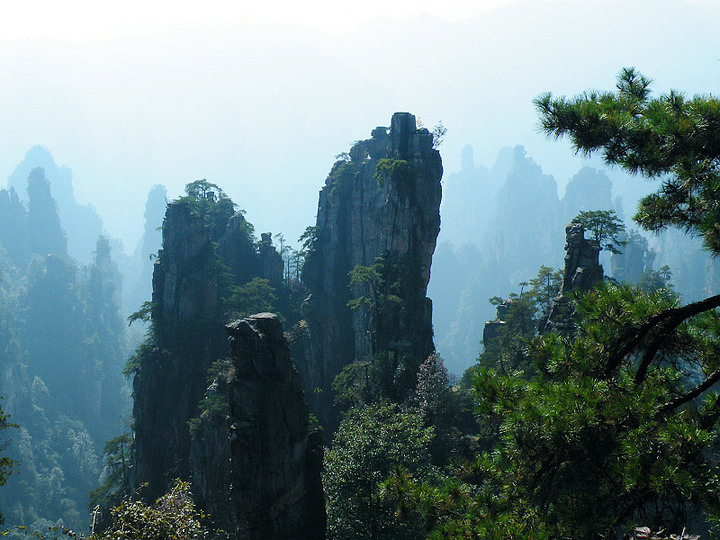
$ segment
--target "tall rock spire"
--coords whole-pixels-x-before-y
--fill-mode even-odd
[[[324,411],[332,406],[331,384],[343,367],[357,360],[371,362],[379,354],[384,354],[395,367],[405,366],[405,376],[413,380],[419,364],[433,351],[431,301],[426,297],[431,261],[440,227],[440,214],[442,164],[439,152],[433,146],[433,136],[426,128],[418,128],[414,114],[394,113],[390,128],[380,127],[373,130],[371,139],[356,142],[346,155],[334,165],[320,193],[316,227],[312,228],[311,248],[305,263],[303,278],[310,292],[306,317],[310,336],[305,365],[300,366],[306,389],[319,389],[314,393],[316,410]]]

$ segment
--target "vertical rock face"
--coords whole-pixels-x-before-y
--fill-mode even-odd
[[[320,410],[331,403],[330,384],[344,366],[356,360],[372,361],[374,355],[382,351],[398,359],[410,358],[415,368],[434,350],[432,338],[431,301],[425,296],[430,274],[431,261],[439,231],[442,165],[439,152],[433,148],[433,136],[425,128],[417,129],[415,117],[408,113],[395,113],[390,128],[379,127],[372,131],[372,138],[355,144],[345,158],[335,163],[320,194],[317,221],[302,277],[310,292],[307,312],[310,340],[306,366],[300,366],[306,389],[319,388],[316,405]],[[357,280],[351,287],[349,273],[359,266],[373,268],[366,280]],[[347,305],[355,300],[354,310]]]
[[[502,328],[506,326],[506,321],[510,306],[514,300],[511,297],[497,306],[495,320],[487,321],[484,326],[482,342],[486,350],[492,342],[496,340],[500,335]]]
[[[21,199],[25,199],[25,183],[28,176],[33,174],[33,170],[42,169],[47,182],[52,190],[53,196],[57,204],[57,211],[67,236],[67,253],[74,259],[86,264],[91,262],[95,242],[98,236],[102,234],[103,225],[100,217],[92,206],[79,204],[74,195],[72,170],[65,166],[59,166],[48,148],[41,146],[33,146],[26,154],[22,162],[18,164],[8,178],[8,185],[17,191]]]
[[[37,253],[43,256],[49,254],[62,257],[67,257],[67,238],[61,227],[56,203],[51,194],[49,183],[42,168],[34,168],[28,177],[28,193],[29,197],[28,212],[28,241],[31,253]]]
[[[547,317],[540,325],[540,332],[557,332],[571,335],[574,331],[574,326],[572,321],[574,308],[571,304],[569,293],[573,291],[584,292],[589,290],[599,281],[603,279],[603,269],[599,262],[600,245],[596,241],[585,239],[583,226],[577,222],[572,222],[566,227],[565,262],[562,287],[559,294],[553,301]]]
[[[186,423],[197,414],[198,404],[205,392],[207,371],[213,361],[226,355],[220,306],[220,274],[213,248],[212,230],[200,216],[195,215],[187,204],[173,203],[168,206],[163,226],[163,244],[153,273],[153,338],[149,357],[140,367],[134,379],[134,408],[136,456],[135,472],[137,485],[148,482],[148,498],[154,499],[163,493],[174,477],[189,478],[189,458],[190,434]]]
[[[144,214],[144,230],[142,238],[136,247],[131,262],[132,266],[125,269],[124,276],[133,275],[133,280],[129,282],[130,287],[124,288],[123,308],[126,313],[132,313],[144,302],[151,298],[152,290],[153,258],[157,253],[162,244],[161,226],[167,205],[167,190],[162,184],[155,184],[150,190],[146,200]]]
[[[505,283],[519,282],[536,273],[539,265],[560,255],[562,243],[561,222],[558,217],[560,203],[557,191],[557,183],[553,177],[543,173],[542,169],[533,159],[528,156],[523,146],[517,146],[513,149],[511,168],[506,177],[504,185],[498,190],[494,223],[493,242],[493,256],[497,258],[501,273],[510,279]]]
[[[325,512],[320,474],[322,467],[322,442],[317,432],[310,432],[308,425],[308,410],[298,374],[293,365],[280,322],[275,314],[263,313],[225,326],[231,342],[232,366],[227,382],[230,426],[231,499],[238,538],[258,540],[269,538],[323,539],[325,535]]]
[[[566,252],[563,282],[561,293],[567,293],[572,290],[587,291],[603,278],[603,269],[599,262],[600,247],[597,241],[585,239],[583,226],[576,222],[571,222],[566,228],[566,243],[565,248]]]
[[[208,515],[209,527],[230,532],[232,538],[324,538],[324,504],[321,485],[322,447],[319,435],[309,433],[307,405],[278,318],[272,315],[255,316],[228,326],[232,344],[232,358],[228,358],[228,339],[222,327],[226,321],[226,299],[233,289],[257,277],[279,283],[284,263],[266,235],[258,246],[253,239],[251,227],[227,199],[210,194],[199,197],[188,196],[168,205],[163,228],[163,245],[154,268],[151,336],[138,352],[134,388],[135,454],[134,485],[148,483],[142,495],[151,501],[164,493],[174,478],[191,479],[197,502]]]
[[[638,283],[645,272],[651,271],[657,253],[649,249],[647,240],[638,232],[631,230],[629,234],[624,234],[621,238],[625,243],[621,253],[612,253],[610,260],[613,278],[619,282],[623,282]]]
[[[27,234],[28,236],[27,223],[27,213],[16,192],[13,188],[7,189],[0,189],[0,243],[6,251],[5,255],[14,260],[24,260],[28,255]]]
[[[283,278],[284,262],[282,257],[272,244],[272,233],[262,233],[260,242],[258,247],[260,267],[260,272],[263,277],[269,280],[270,285],[276,288],[280,287]]]
[[[198,406],[207,388],[208,369],[214,362],[227,356],[227,345],[222,326],[225,321],[223,300],[232,284],[241,284],[255,276],[259,263],[252,239],[252,229],[240,214],[234,213],[231,201],[213,196],[201,200],[181,199],[168,205],[163,227],[163,248],[159,253],[153,276],[152,315],[152,337],[146,344],[134,382],[134,414],[136,434],[136,482],[150,484],[146,495],[152,499],[163,493],[174,477],[190,478],[191,435],[187,422],[199,415]]]

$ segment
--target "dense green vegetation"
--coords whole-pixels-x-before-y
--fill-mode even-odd
[[[12,474],[15,466],[15,462],[11,458],[6,455],[2,455],[0,458],[0,486],[5,485],[9,476]],[[0,432],[2,432],[9,428],[14,428],[18,427],[17,424],[10,422],[8,415],[3,412],[0,407]],[[8,445],[7,440],[0,445],[0,450],[5,451]],[[0,512],[0,524],[4,523],[4,516]]]
[[[431,476],[407,469],[396,455],[375,468],[386,480],[377,482],[378,494],[395,504],[394,527],[406,526],[409,537],[575,538],[616,537],[640,525],[679,531],[690,525],[704,531],[712,519],[720,516],[720,485],[715,471],[720,399],[713,388],[720,379],[718,359],[720,296],[683,305],[668,283],[669,269],[645,272],[637,284],[608,282],[583,295],[568,292],[570,332],[538,334],[538,324],[559,289],[559,275],[544,267],[535,278],[506,300],[494,298],[503,322],[478,363],[462,380],[473,387],[478,424],[471,432],[476,443],[470,457],[456,454],[455,460],[436,463],[442,472]],[[636,219],[643,228],[655,230],[674,224],[703,237],[707,247],[717,254],[717,171],[719,107],[713,98],[684,99],[676,93],[651,100],[648,80],[630,69],[620,75],[617,93],[589,93],[571,100],[542,97],[536,101],[547,133],[570,136],[577,149],[587,152],[602,151],[608,161],[662,181],[661,191],[644,199]],[[593,240],[613,253],[632,243],[644,264],[647,247],[632,233],[626,234],[614,213],[585,211],[580,217]],[[358,404],[359,381],[372,381],[372,366],[354,366],[366,379],[346,373],[336,384],[350,389],[350,403]],[[345,466],[334,457],[348,442],[338,438],[327,462],[328,480]],[[334,522],[354,519],[350,510],[331,506]],[[351,409],[338,434],[359,423],[358,409]],[[355,276],[377,283],[371,268],[356,269]],[[360,537],[383,538],[382,530],[365,526]],[[402,410],[413,413],[410,400],[398,404]],[[371,419],[359,433],[373,433]],[[356,302],[378,301],[371,295]],[[374,519],[381,523],[381,504]],[[373,523],[366,518],[355,523]]]
[[[519,291],[490,299],[498,317],[487,325],[483,352],[459,381],[450,376],[438,354],[416,359],[393,340],[403,334],[397,322],[409,310],[420,310],[404,300],[417,284],[416,261],[378,259],[347,272],[347,307],[360,315],[372,349],[372,358],[349,363],[332,383],[334,406],[343,412],[337,430],[327,430],[323,478],[330,538],[617,538],[641,525],[678,532],[686,528],[704,532],[720,519],[720,475],[717,475],[720,398],[720,295],[684,304],[670,282],[669,267],[651,270],[654,255],[642,235],[626,228],[613,210],[584,210],[576,217],[595,246],[611,252],[614,278],[598,282],[591,291],[564,290],[562,271],[542,265],[535,276],[519,284]],[[23,531],[57,531],[74,536],[66,527],[85,527],[85,498],[90,493],[93,538],[201,538],[213,533],[205,530],[206,516],[195,506],[189,483],[178,480],[152,505],[133,489],[134,434],[119,423],[126,410],[126,385],[120,377],[120,359],[126,345],[116,292],[119,286],[108,239],[97,240],[93,263],[84,269],[66,256],[66,241],[42,172],[34,170],[30,182],[31,205],[13,207],[18,222],[0,222],[0,356],[9,374],[1,379],[19,429],[12,429],[12,444],[0,443],[1,511],[14,523],[25,523]],[[650,81],[632,69],[622,71],[615,91],[554,99],[549,93],[535,100],[545,133],[569,138],[578,152],[602,153],[607,162],[661,182],[658,191],[642,200],[636,218],[638,225],[653,232],[674,225],[702,238],[708,251],[720,257],[720,106],[712,96],[687,99],[676,91],[654,99],[650,92]],[[160,302],[146,302],[130,320],[148,322],[148,336],[126,363],[125,374],[140,380],[172,358],[201,359],[207,379],[194,381],[201,389],[213,387],[189,405],[190,414],[178,424],[188,442],[202,436],[203,421],[224,421],[228,406],[222,381],[231,364],[207,343],[221,334],[220,323],[260,311],[278,311],[300,356],[307,326],[303,320],[303,256],[322,242],[315,227],[307,228],[298,253],[287,248],[281,235],[279,254],[268,235],[258,242],[253,227],[219,186],[200,179],[187,185],[185,196],[171,203],[188,211],[191,224],[208,233],[210,240],[192,270],[211,275],[217,302],[210,314],[176,320],[165,312]],[[408,161],[380,159],[374,178],[380,184],[404,181],[410,173]],[[332,169],[333,189],[347,189],[343,182],[357,165],[343,158]],[[11,242],[17,229],[45,244]],[[0,408],[0,433],[16,427]],[[281,264],[263,275],[262,256]],[[240,232],[225,249],[231,221]],[[563,322],[562,330],[546,324],[551,314]],[[527,169],[533,168],[518,150],[515,159]],[[524,173],[520,166],[512,171],[518,181]],[[168,251],[159,254],[161,264],[167,263]],[[233,259],[234,249],[248,258]]]
[[[0,194],[11,207],[5,209],[13,219],[0,224],[0,260],[0,358],[4,372],[0,380],[0,394],[5,396],[5,409],[19,426],[3,446],[3,465],[6,455],[15,461],[14,473],[8,479],[4,465],[2,479],[8,483],[0,493],[0,503],[8,525],[20,524],[40,530],[49,525],[84,527],[87,522],[87,492],[98,484],[102,472],[100,454],[103,443],[120,429],[128,411],[129,391],[120,371],[126,351],[124,326],[119,313],[119,277],[107,238],[98,238],[90,265],[81,267],[67,255],[67,243],[43,169],[33,169],[28,180],[29,202],[27,208],[10,192],[2,190]]]
[[[620,254],[625,241],[621,240],[620,236],[625,233],[625,227],[614,211],[607,211],[592,210],[588,211],[582,211],[573,221],[579,222],[600,247],[615,254]]]
[[[152,505],[136,500],[126,499],[112,510],[112,525],[105,531],[91,535],[89,539],[106,540],[169,540],[173,539],[182,540],[198,539],[207,537],[207,532],[203,530],[200,521],[204,516],[196,507],[190,491],[190,483],[176,480],[170,490]]]

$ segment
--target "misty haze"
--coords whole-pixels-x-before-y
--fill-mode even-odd
[[[720,106],[716,92],[720,81],[720,4],[700,0],[550,0],[454,0],[446,5],[400,2],[343,7],[332,3],[243,5],[213,0],[202,6],[130,0],[124,7],[42,2],[12,7],[0,26],[0,119],[0,175],[0,316],[0,533],[10,538],[414,539],[419,538],[715,538],[720,508]]]

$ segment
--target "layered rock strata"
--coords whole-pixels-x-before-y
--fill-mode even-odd
[[[200,414],[198,404],[204,400],[208,384],[208,371],[213,363],[228,356],[227,338],[223,330],[226,319],[224,302],[232,286],[244,284],[255,277],[275,280],[282,271],[282,260],[272,246],[264,246],[262,255],[256,249],[251,235],[252,227],[223,200],[194,202],[185,198],[169,204],[163,224],[163,244],[154,267],[150,338],[137,353],[138,365],[134,380],[135,465],[134,470],[135,485],[148,484],[145,494],[151,500],[163,494],[175,477],[190,478],[192,474],[190,459],[192,438],[189,422]],[[207,451],[194,451],[194,460],[221,467],[224,433],[217,442],[199,434],[196,443]],[[212,480],[207,490],[199,488],[196,493],[202,501],[206,493],[210,501],[216,498]],[[268,269],[269,275],[262,274],[262,268]]]
[[[308,409],[298,373],[293,365],[280,321],[275,314],[261,313],[225,326],[231,342],[232,366],[227,381],[228,388],[231,478],[230,496],[238,538],[252,540],[273,538],[322,539],[325,535],[325,512],[321,478],[323,447],[319,432],[310,430]]]
[[[418,365],[434,350],[432,335],[432,305],[426,294],[431,262],[440,226],[440,214],[442,164],[439,152],[433,146],[433,136],[426,128],[418,128],[415,117],[408,113],[395,113],[390,128],[380,127],[373,130],[371,139],[357,142],[345,156],[334,165],[320,194],[316,226],[312,230],[311,247],[304,266],[303,279],[310,292],[306,312],[310,336],[305,364],[300,367],[306,390],[314,390],[314,409],[327,419],[324,412],[332,408],[331,384],[343,367],[354,361],[372,361],[379,353],[386,354],[395,362],[409,362],[408,379],[413,378]],[[368,268],[364,279],[356,280],[350,287],[350,272],[360,267]]]

